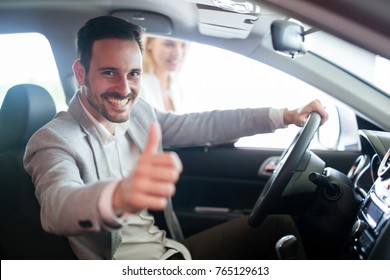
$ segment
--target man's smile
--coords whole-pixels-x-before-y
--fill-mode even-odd
[[[129,94],[125,96],[121,96],[117,94],[103,94],[103,96],[102,97],[109,103],[114,106],[118,106],[123,107],[127,105],[130,101],[130,100],[134,100],[136,98],[136,94]]]

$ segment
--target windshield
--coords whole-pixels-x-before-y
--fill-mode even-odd
[[[386,59],[368,51],[335,37],[321,31],[319,31],[306,36],[306,38],[310,51],[340,67],[363,80],[382,91],[390,97],[390,80],[388,76],[390,72],[390,60]]]

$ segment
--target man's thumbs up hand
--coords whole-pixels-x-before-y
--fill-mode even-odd
[[[147,143],[144,150],[144,154],[157,154],[161,139],[161,129],[158,123],[154,122],[152,123],[151,123],[149,127]]]
[[[176,153],[170,152],[159,152],[159,147],[161,140],[161,131],[158,123],[152,123],[149,128],[148,137],[145,148],[131,174],[119,182],[114,192],[113,199],[113,207],[116,214],[125,212],[132,213],[143,209],[160,210],[165,208],[168,198],[172,196],[175,192],[175,184],[179,177],[182,170],[182,165],[180,160]]]

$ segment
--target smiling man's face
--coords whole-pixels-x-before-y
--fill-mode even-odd
[[[88,104],[83,103],[89,112],[97,119],[104,122],[103,118],[113,123],[119,123],[127,121],[132,107],[139,94],[141,83],[142,61],[142,55],[137,42],[129,40],[113,39],[102,39],[94,42],[93,46],[89,72],[85,74],[85,70],[78,61],[76,63],[75,72],[77,80],[82,87],[82,101],[86,99]]]

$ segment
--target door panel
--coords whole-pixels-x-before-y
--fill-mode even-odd
[[[272,157],[279,157],[283,151],[279,149],[239,148],[230,145],[220,145],[222,146],[206,147],[182,148],[174,150],[182,160],[183,166],[183,172],[177,185],[176,193],[173,199],[173,204],[186,237],[202,230],[245,214],[249,214],[269,176],[259,175],[259,168],[266,160]],[[352,165],[359,154],[357,152],[313,151],[330,166],[346,173]],[[157,222],[161,225],[163,218],[158,213],[156,217]]]

